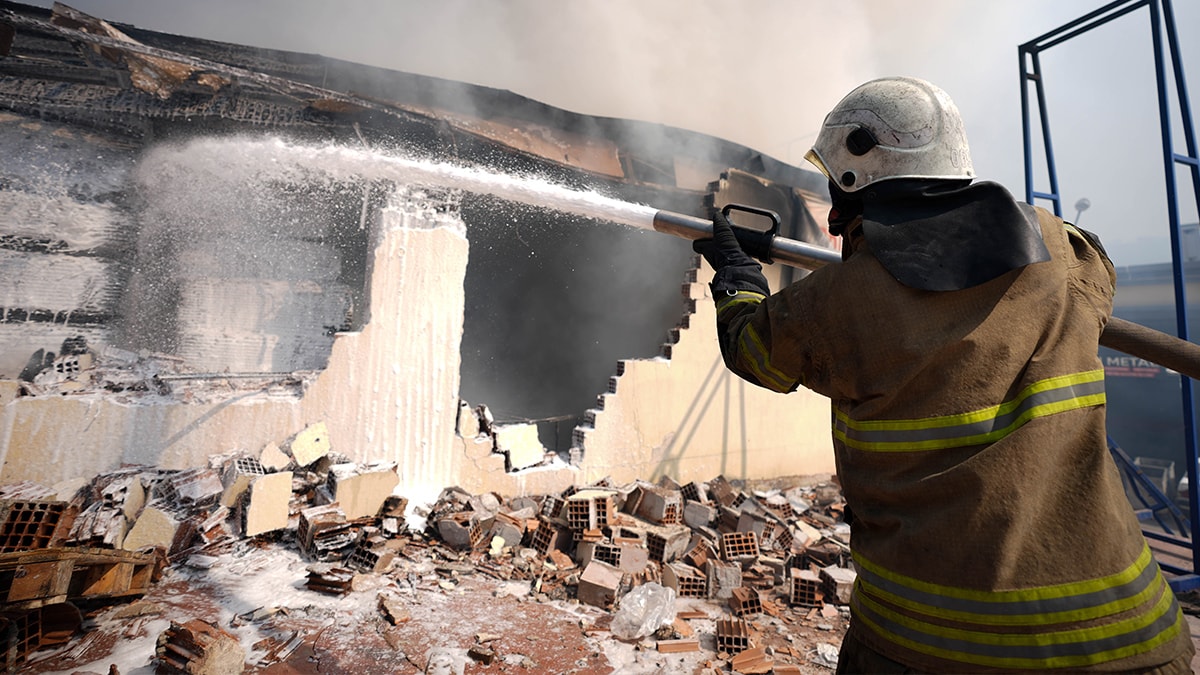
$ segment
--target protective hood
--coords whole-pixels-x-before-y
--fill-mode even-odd
[[[902,184],[880,183],[865,191],[863,198],[863,233],[874,255],[891,275],[904,285],[920,290],[941,291],[961,290],[988,282],[1012,270],[1051,259],[1042,239],[1037,217],[1032,207],[1017,202],[1003,186],[992,182],[980,182],[971,185],[927,183],[916,190]]]

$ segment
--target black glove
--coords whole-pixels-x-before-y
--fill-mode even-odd
[[[715,272],[713,280],[710,285],[714,298],[740,290],[756,291],[766,295],[770,294],[769,286],[761,271],[761,265],[743,250],[736,237],[726,216],[718,210],[713,215],[713,238],[693,241],[693,250],[703,256]]]
[[[761,270],[760,266],[743,250],[737,239],[727,218],[720,210],[715,210],[713,216],[713,238],[693,240],[693,250],[703,256],[708,263],[716,272],[726,267],[749,265]]]

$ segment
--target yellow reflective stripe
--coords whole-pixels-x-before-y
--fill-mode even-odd
[[[924,429],[964,425],[1000,416],[1017,408],[1023,400],[1034,394],[1073,385],[1102,381],[1104,377],[1103,368],[1039,380],[1028,386],[1013,399],[998,405],[976,411],[958,414],[902,420],[875,420],[857,421],[850,418],[842,411],[837,411],[838,417],[844,419],[849,428],[865,430],[891,430]]]
[[[734,295],[728,295],[718,298],[716,302],[716,308],[718,319],[728,324],[728,315],[737,313],[741,311],[742,306],[750,304],[755,305],[760,304],[766,296],[760,293],[749,291],[736,291]]]
[[[1033,383],[1012,400],[981,410],[958,414],[908,420],[854,420],[841,409],[835,411],[834,437],[848,447],[866,451],[889,452],[911,452],[986,444],[999,440],[1032,419],[1072,410],[1101,405],[1105,402],[1103,369],[1050,378]]]
[[[1088,621],[1124,612],[1149,600],[1165,583],[1155,564],[1149,545],[1144,545],[1141,553],[1129,567],[1113,575],[1076,582],[1006,591],[984,591],[934,584],[890,571],[868,560],[857,551],[852,555],[859,570],[858,582],[866,592],[899,607],[948,620],[1000,626],[1032,626],[1075,621]]]
[[[991,633],[946,627],[921,621],[893,611],[860,594],[855,593],[855,620],[861,621],[884,638],[914,651],[957,662],[1005,668],[1046,669],[1094,665],[1147,652],[1177,637],[1182,630],[1183,616],[1173,594],[1162,584],[1164,591],[1154,605],[1144,614],[1102,626],[1029,634]]]
[[[773,366],[770,361],[769,353],[760,335],[751,322],[747,323],[737,337],[737,359],[761,385],[774,391],[786,393],[793,389],[797,381]],[[759,305],[766,296],[753,291],[739,290],[716,299],[716,309],[719,323],[728,323],[736,316],[745,311],[746,307]]]
[[[757,331],[752,324],[747,324],[739,337],[738,348],[740,359],[763,386],[779,392],[789,392],[796,381],[771,365],[769,355],[764,343]]]

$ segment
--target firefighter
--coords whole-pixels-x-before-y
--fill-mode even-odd
[[[693,245],[715,270],[712,285],[720,347],[728,369],[750,382],[783,393],[803,386],[831,398],[835,464],[851,519],[851,550],[858,576],[837,672],[869,673],[1067,670],[1187,673],[1194,648],[1181,610],[1148,547],[1106,445],[1104,372],[1098,357],[1098,339],[1112,311],[1115,270],[1096,238],[1047,212],[1018,202],[1000,184],[975,180],[965,131],[958,110],[945,92],[924,80],[898,77],[869,81],[850,92],[827,116],[808,158],[830,180],[830,232],[842,236],[842,264],[826,266],[772,295],[757,262],[741,248],[723,214],[714,214],[714,236]]]

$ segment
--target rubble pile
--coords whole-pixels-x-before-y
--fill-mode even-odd
[[[26,662],[33,652],[78,640],[90,614],[146,594],[154,582],[179,570],[203,574],[227,556],[264,548],[291,549],[308,567],[302,590],[334,598],[374,588],[379,622],[397,626],[411,619],[402,590],[418,588],[416,569],[433,573],[438,588],[447,593],[468,577],[524,586],[532,602],[579,604],[614,617],[610,636],[648,653],[697,655],[712,672],[783,673],[803,662],[833,665],[815,657],[811,645],[787,644],[789,627],[803,624],[829,632],[844,629],[854,573],[849,567],[849,529],[843,521],[840,489],[829,483],[765,491],[743,489],[720,475],[706,483],[643,482],[617,486],[606,480],[554,494],[510,498],[446,487],[433,505],[414,505],[396,492],[399,480],[394,464],[356,465],[333,452],[322,424],[315,424],[279,446],[269,446],[255,457],[240,451],[213,457],[208,467],[180,470],[133,466],[49,488],[30,483],[0,486],[0,629],[8,636],[6,661],[14,667]],[[260,668],[286,659],[302,641],[296,631],[244,650],[218,624],[177,616],[158,637],[154,663],[160,672],[229,671],[232,660]],[[464,657],[481,667],[506,656],[497,642],[473,644]],[[707,603],[713,611],[675,610],[690,601]],[[602,621],[585,632],[594,637],[605,634]],[[251,612],[234,622],[258,621]]]
[[[641,481],[618,487],[606,481],[539,498],[523,497],[502,503],[493,495],[470,495],[455,488],[445,490],[428,515],[429,532],[471,562],[470,571],[500,580],[528,581],[540,601],[573,600],[620,614],[633,589],[653,584],[670,589],[672,597],[704,599],[722,606],[710,648],[721,661],[739,673],[790,672],[788,662],[810,660],[803,649],[784,654],[763,644],[758,622],[765,619],[804,620],[844,624],[855,573],[849,564],[849,527],[842,519],[843,505],[838,486],[828,483],[767,492],[739,490],[721,475],[705,484],[691,483],[681,486],[665,478],[656,485]],[[680,621],[652,627],[653,643],[642,645],[669,653],[702,650],[701,640]]]

